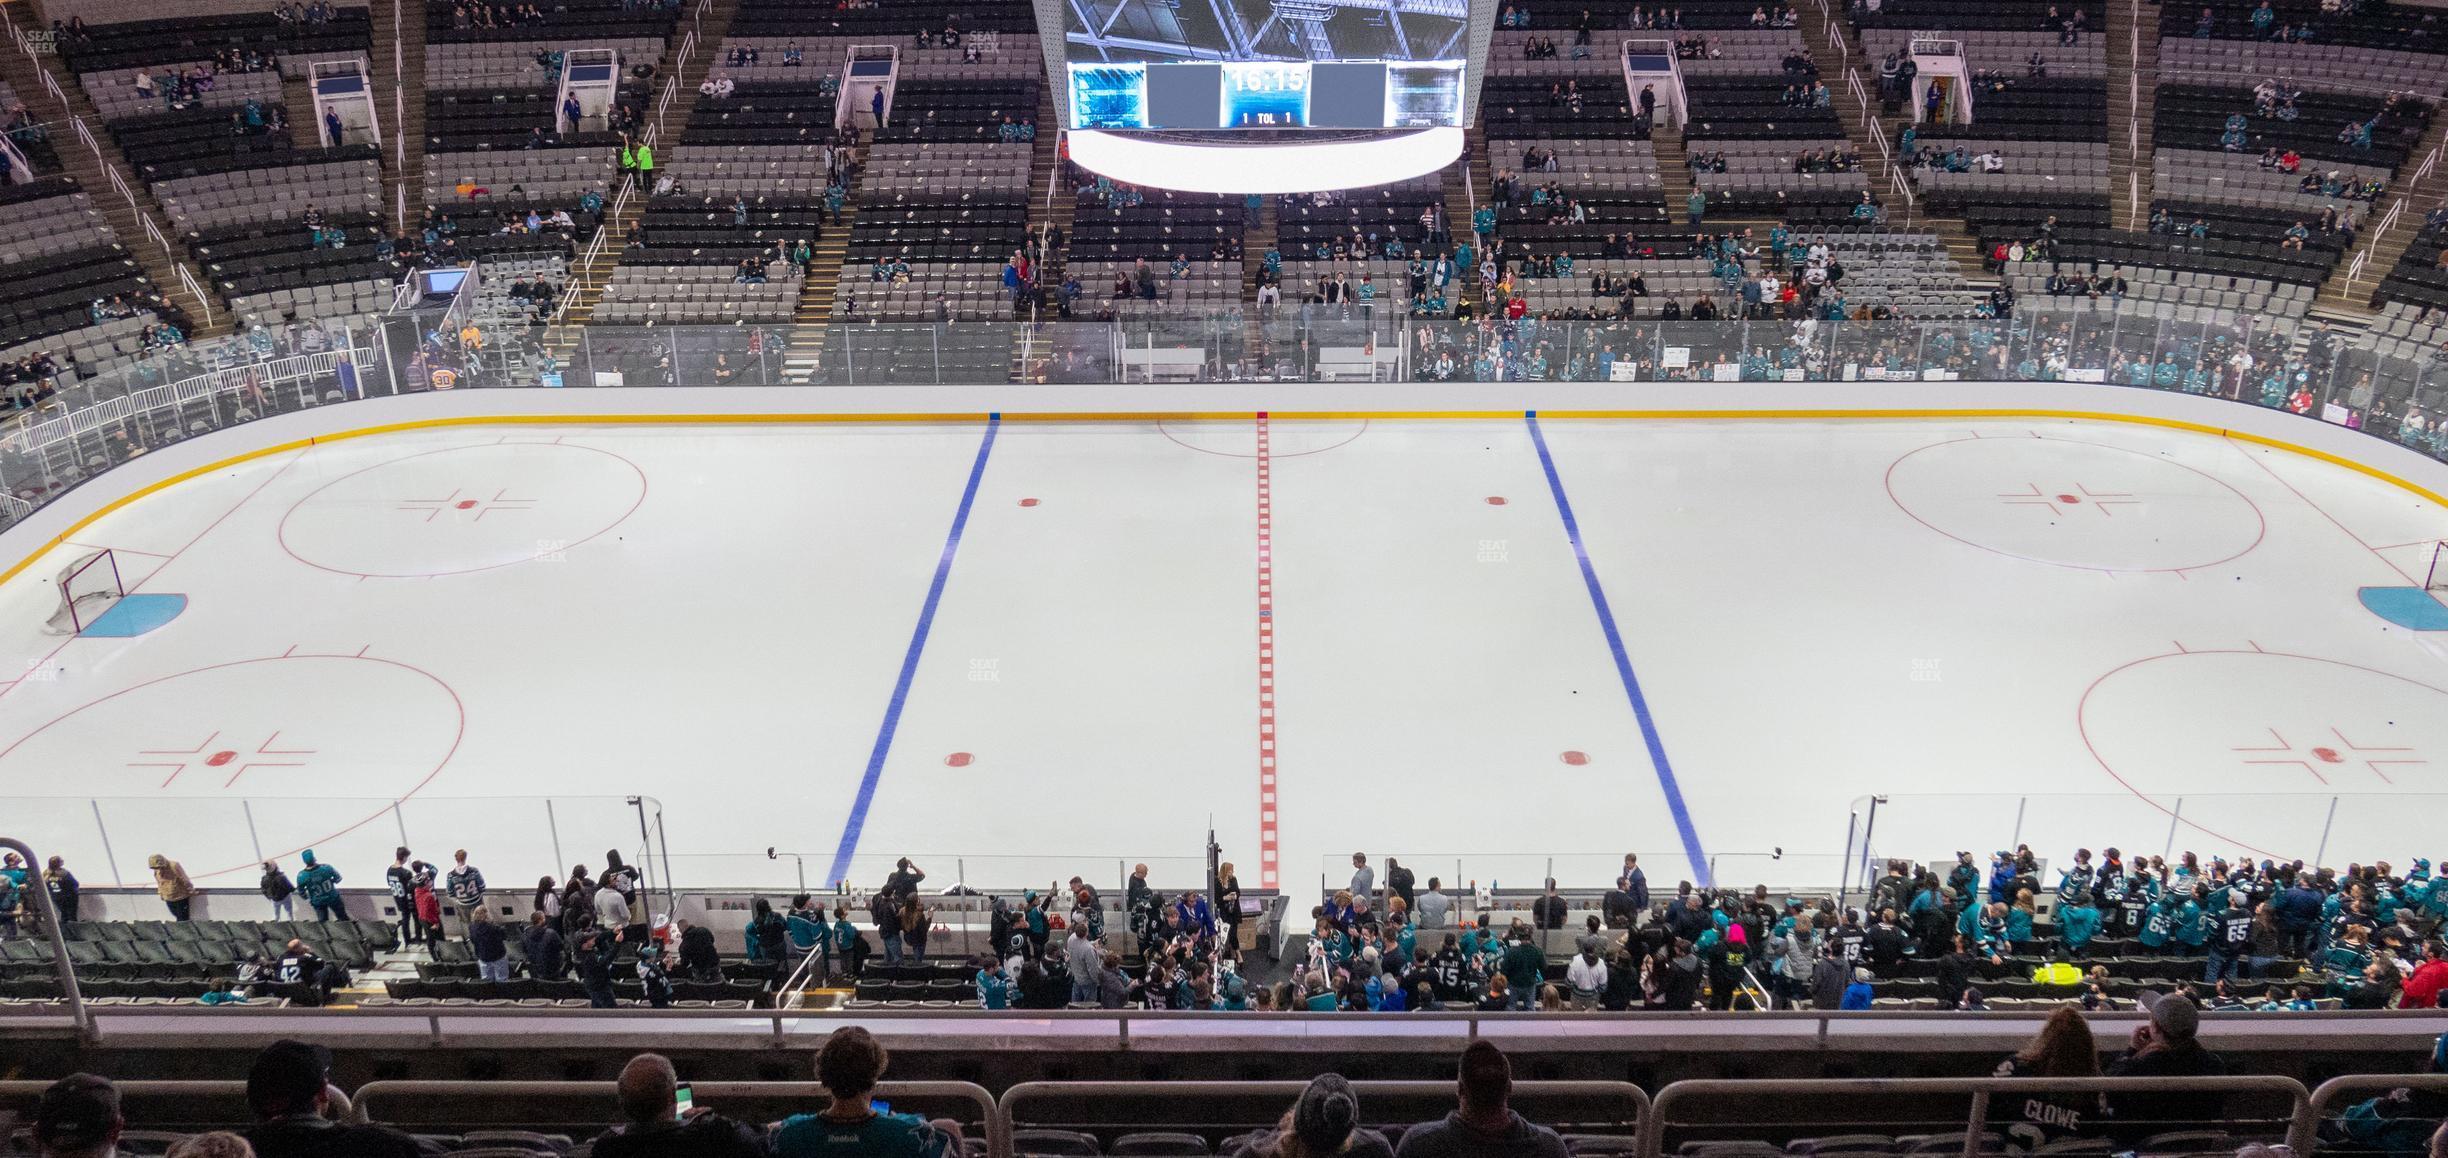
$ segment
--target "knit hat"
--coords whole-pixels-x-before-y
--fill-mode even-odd
[[[1307,1152],[1325,1154],[1338,1152],[1350,1136],[1358,1121],[1357,1100],[1347,1081],[1340,1075],[1326,1074],[1313,1079],[1303,1091],[1293,1112],[1293,1131]]]

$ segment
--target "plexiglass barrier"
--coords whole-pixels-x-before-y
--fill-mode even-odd
[[[397,315],[264,330],[208,347],[184,348],[65,389],[0,431],[0,508],[13,520],[98,473],[164,444],[266,416],[375,396],[449,389],[538,387],[1147,383],[1306,381],[1635,382],[2076,381],[2185,392],[2301,414],[2448,459],[2448,362],[2435,352],[2412,360],[2349,347],[2315,323],[2256,316],[2226,326],[2036,306],[2005,319],[1902,321],[1429,319],[1356,305],[1109,321],[536,329],[478,324],[453,332],[436,317]]]
[[[253,891],[267,860],[294,877],[307,850],[340,871],[346,889],[379,889],[398,846],[447,871],[455,849],[466,848],[494,891],[528,891],[542,877],[561,879],[574,864],[600,873],[610,849],[651,875],[658,892],[662,888],[661,803],[650,797],[409,797],[404,799],[329,797],[17,797],[0,799],[5,825],[37,841],[45,856],[60,855],[86,886],[152,887],[148,858],[159,853],[180,864],[197,886],[209,890]]]
[[[1985,871],[1992,853],[2014,850],[2035,833],[2089,832],[2095,856],[2114,846],[2129,865],[2137,857],[2160,857],[2173,864],[2190,851],[2206,866],[2216,856],[2233,862],[2270,860],[2321,865],[2392,849],[2400,863],[2431,852],[2440,816],[2448,815],[2448,795],[2413,793],[2349,794],[2302,793],[2098,794],[1894,794],[1855,801],[1850,820],[1856,839],[1847,887],[1859,889],[1872,884],[1888,858],[1945,866],[1967,851]],[[2043,860],[2060,863],[2074,854],[2073,847],[2034,847]]]

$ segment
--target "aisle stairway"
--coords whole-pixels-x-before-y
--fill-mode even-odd
[[[1060,172],[1062,151],[1050,86],[1040,86],[1040,100],[1034,121],[1041,128],[1033,142],[1029,189],[1029,235],[1036,267],[1037,285],[1050,292],[1058,289],[1065,274],[1068,236],[1073,218],[1075,195],[1069,175]],[[1019,325],[1014,328],[1011,381],[1041,381],[1048,345],[1036,338],[1034,325]],[[1057,312],[1050,306],[1041,311],[1033,309],[1019,321],[1053,320]]]
[[[858,214],[864,167],[856,166],[851,172],[840,223],[825,226],[813,247],[812,270],[806,275],[785,354],[784,381],[799,384],[809,383],[820,371],[824,346],[840,289],[842,267]],[[865,156],[865,142],[852,147],[854,156]]]
[[[370,62],[375,88],[375,114],[384,131],[383,158],[386,210],[394,215],[394,228],[405,234],[423,215],[423,172],[426,153],[425,122],[425,0],[376,0],[372,7],[373,24]]]
[[[660,160],[672,158],[699,95],[697,86],[715,58],[721,40],[738,5],[738,0],[713,0],[708,12],[693,25],[686,14],[667,44],[656,75],[672,85],[671,102],[658,113],[653,110],[664,89],[658,87],[649,99],[645,137]],[[650,189],[639,188],[615,212],[608,203],[605,222],[606,244],[592,260],[582,259],[571,266],[571,283],[578,291],[560,321],[564,327],[585,324],[625,251],[624,240],[651,200]],[[562,349],[566,350],[577,338],[564,329]],[[681,53],[684,42],[690,46],[685,58]],[[687,39],[692,26],[696,33],[694,41]],[[618,202],[616,187],[612,201]]]
[[[2392,185],[2386,198],[2364,217],[2356,246],[2348,250],[2319,292],[2315,308],[2369,311],[2374,288],[2390,273],[2421,230],[2427,213],[2442,204],[2442,188],[2448,188],[2448,175],[2441,171],[2448,162],[2448,108],[2434,113],[2428,132],[2409,153],[2409,159]],[[2377,228],[2392,204],[2404,203],[2397,221],[2384,233]],[[2349,279],[2348,272],[2359,255],[2366,255],[2360,276]]]
[[[1798,5],[1805,40],[1823,69],[1821,78],[1833,95],[1831,104],[1870,177],[1872,192],[1886,211],[1889,229],[1934,232],[1964,275],[1975,286],[1985,289],[1997,285],[1997,277],[1982,267],[1978,242],[1961,217],[1932,216],[1924,205],[1898,192],[1889,173],[1895,166],[1877,142],[1881,133],[1891,149],[1909,120],[1884,121],[1877,103],[1877,62],[1865,56],[1856,35],[1832,17],[1833,7],[1825,11],[1815,4]],[[1858,75],[1862,92],[1872,103],[1865,109],[1847,75]]]
[[[12,45],[0,46],[0,79],[5,79],[36,118],[55,126],[51,142],[66,175],[74,177],[160,294],[189,313],[195,327],[189,338],[217,336],[232,331],[231,312],[200,266],[168,233],[168,217],[144,183],[127,176],[134,172],[107,133],[94,106],[59,56],[28,57]],[[19,31],[33,29],[33,12],[11,4],[0,12]],[[70,123],[72,117],[85,122],[95,148],[89,149]],[[134,205],[111,185],[111,171],[121,174]],[[151,240],[144,226],[147,218],[156,225],[169,249]],[[183,262],[202,294],[189,290],[177,274]],[[47,73],[65,100],[53,100],[43,80]]]
[[[2153,193],[2153,128],[2159,39],[2158,12],[2140,12],[2138,0],[2110,1],[2107,6],[2107,88],[2111,167],[2110,196],[2118,228],[2134,231],[2146,230]]]

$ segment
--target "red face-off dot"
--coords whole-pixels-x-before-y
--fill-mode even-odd
[[[2317,759],[2325,763],[2338,764],[2345,762],[2339,752],[2334,749],[2326,747],[2317,747],[2310,750]]]
[[[456,509],[466,510],[475,508],[478,504],[477,500],[469,499],[459,501],[456,505]]]
[[[215,753],[207,759],[206,764],[210,767],[222,767],[231,762],[238,754],[233,750],[224,750]]]
[[[1019,499],[1018,505],[1025,508],[1039,506],[1041,501],[1038,498],[1031,497]]]
[[[1589,764],[1590,758],[1587,753],[1576,750],[1568,750],[1561,754],[1560,759],[1565,765],[1579,766]]]
[[[2077,504],[2081,501],[2078,495],[2060,493],[2056,497],[2058,502],[2071,505]]]
[[[1495,506],[1500,506],[1507,505],[1508,501],[1504,496],[1488,496],[1485,501],[1488,505]]]
[[[964,767],[970,765],[974,758],[973,754],[966,752],[955,752],[948,755],[943,762],[949,767]]]

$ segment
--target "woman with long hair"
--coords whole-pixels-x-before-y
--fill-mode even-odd
[[[1216,880],[1214,912],[1223,925],[1222,957],[1227,960],[1238,960],[1238,932],[1241,921],[1240,896],[1241,888],[1232,862],[1224,862],[1219,865]]]
[[[540,878],[533,900],[533,912],[541,913],[550,921],[556,921],[562,909],[558,887],[554,879],[548,875]]]
[[[2098,1045],[2081,1011],[2073,1005],[2060,1006],[2042,1026],[2030,1043],[2000,1063],[1992,1077],[2084,1078],[2100,1076]],[[1990,1125],[2027,1150],[2048,1142],[2084,1134],[2105,1116],[2105,1103],[2098,1093],[2057,1093],[1991,1100]]]

